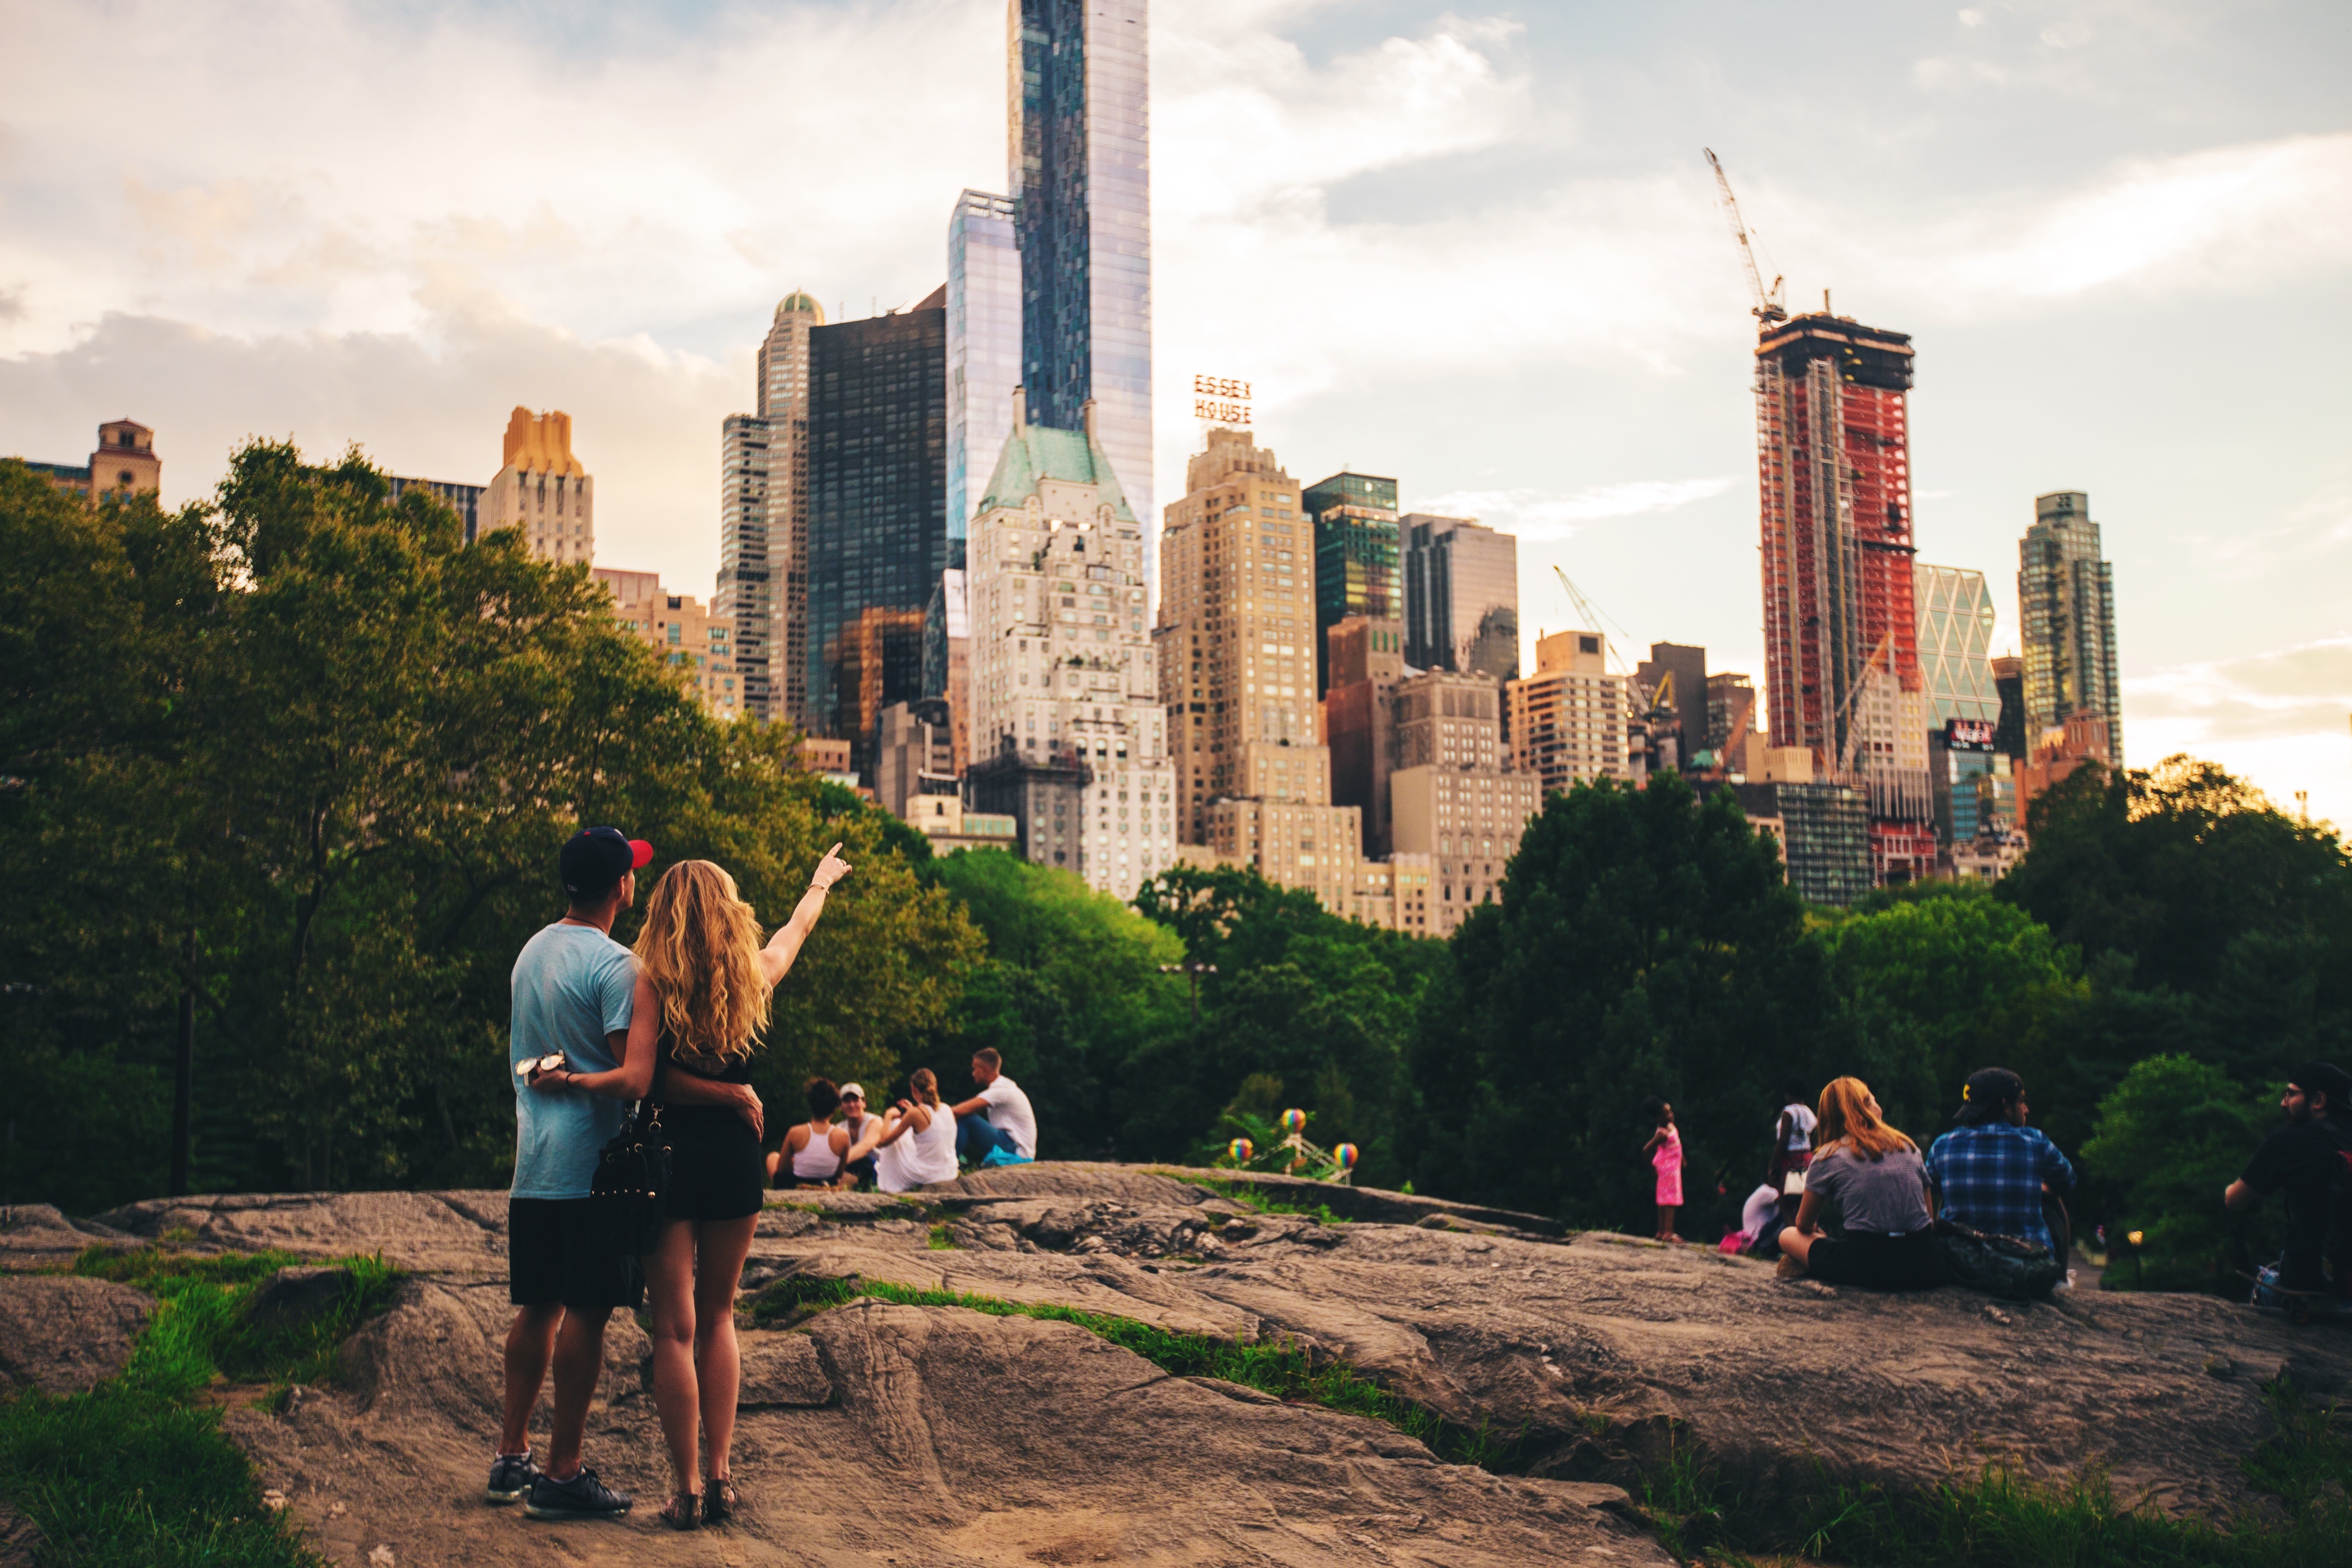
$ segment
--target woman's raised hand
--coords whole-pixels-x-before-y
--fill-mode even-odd
[[[819,889],[828,889],[851,872],[852,867],[840,857],[841,843],[836,842],[824,855],[813,874],[810,886]]]

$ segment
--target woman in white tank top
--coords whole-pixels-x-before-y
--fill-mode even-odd
[[[830,1079],[820,1077],[808,1079],[805,1093],[811,1119],[790,1129],[779,1152],[768,1158],[771,1184],[782,1187],[831,1186],[839,1180],[850,1138],[846,1129],[832,1126],[830,1119],[840,1102],[839,1093]]]
[[[887,1129],[881,1135],[876,1149],[877,1185],[885,1193],[905,1192],[927,1184],[953,1181],[958,1173],[954,1115],[940,1103],[933,1073],[928,1068],[919,1068],[910,1076],[910,1097],[893,1109]]]

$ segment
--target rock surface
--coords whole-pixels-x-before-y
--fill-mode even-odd
[[[1262,1212],[1164,1171],[1050,1163],[981,1173],[910,1202],[869,1194],[790,1194],[762,1215],[744,1281],[776,1304],[814,1281],[881,1282],[1070,1306],[1237,1340],[1292,1338],[1463,1424],[1522,1436],[1512,1479],[1440,1463],[1391,1428],[1213,1383],[1179,1379],[1070,1325],[865,1300],[808,1318],[796,1333],[748,1328],[736,1471],[755,1506],[724,1535],[670,1537],[650,1518],[666,1487],[638,1326],[614,1320],[590,1459],[644,1501],[629,1523],[556,1531],[569,1560],[777,1563],[1660,1563],[1664,1556],[1604,1504],[1676,1442],[1693,1444],[1730,1486],[1760,1501],[1830,1473],[1907,1487],[1996,1458],[2046,1474],[2107,1466],[2124,1497],[2188,1512],[2249,1502],[2237,1460],[2272,1432],[2259,1383],[2284,1366],[2309,1391],[2352,1394],[2352,1337],[2200,1298],[2099,1294],[2019,1307],[1954,1290],[1896,1298],[1777,1280],[1762,1264],[1598,1233],[1562,1237],[1538,1217],[1317,1186],[1290,1198],[1298,1207],[1380,1216],[1328,1225],[1313,1214]],[[321,1256],[378,1251],[417,1274],[347,1349],[348,1389],[301,1394],[278,1417],[239,1408],[227,1425],[339,1561],[358,1563],[387,1543],[401,1563],[547,1561],[549,1531],[478,1500],[494,1426],[506,1305],[500,1193],[207,1198],[134,1205],[99,1218],[116,1231]]]
[[[0,1389],[28,1388],[53,1394],[82,1392],[122,1369],[152,1309],[148,1296],[128,1286],[94,1279],[55,1276],[0,1275]]]

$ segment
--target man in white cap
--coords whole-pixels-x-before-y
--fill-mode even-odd
[[[840,1096],[843,1124],[848,1131],[853,1151],[863,1142],[878,1120],[867,1112],[862,1086],[854,1081],[841,1086]],[[869,1152],[845,1164],[843,1174],[848,1184],[858,1187],[871,1186],[877,1179],[874,1155]]]

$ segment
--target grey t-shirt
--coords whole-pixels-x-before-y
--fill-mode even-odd
[[[1807,1191],[1822,1194],[1823,1210],[1848,1232],[1900,1235],[1928,1228],[1933,1224],[1925,1195],[1922,1156],[1915,1148],[1889,1152],[1875,1162],[1843,1145],[1817,1152],[1806,1174]]]

